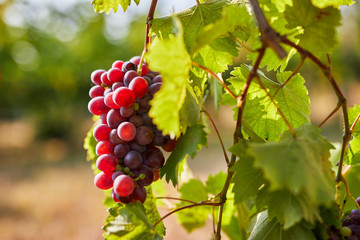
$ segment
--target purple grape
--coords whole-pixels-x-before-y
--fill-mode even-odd
[[[136,201],[141,201],[139,202],[144,203],[146,199],[147,193],[146,194],[146,189],[141,185],[139,185],[134,189],[132,198],[132,202],[136,203]]]
[[[142,118],[144,126],[145,125],[153,125],[152,122],[152,120],[149,116],[147,112],[140,114],[141,119]]]
[[[134,170],[133,171],[135,178],[137,178],[142,174],[146,175],[145,176],[145,177],[146,178],[137,180],[137,183],[143,186],[148,186],[153,182],[154,176],[152,170],[148,167],[144,165],[141,165],[140,167]]]
[[[162,77],[161,75],[159,75],[155,76],[152,80],[152,83],[156,83],[161,82],[162,83],[163,82]]]
[[[123,63],[122,67],[122,71],[125,72],[132,70],[136,70],[137,69],[137,65],[129,61],[127,61]]]
[[[146,151],[147,147],[143,145],[140,145],[132,141],[132,142],[129,143],[131,149],[140,153],[144,153]]]
[[[114,181],[117,176],[124,175],[124,173],[120,171],[114,171],[112,175],[112,180]]]
[[[144,159],[143,164],[146,165],[152,169],[160,169],[164,164],[165,160],[163,155],[161,151],[151,151],[144,154]]]
[[[136,103],[140,106],[139,107],[136,112],[140,114],[143,113],[148,112],[150,108],[149,101],[151,99],[150,95],[146,94],[143,98],[139,98],[135,99]]]
[[[360,226],[359,225],[355,225],[353,224],[348,226],[351,230],[352,231],[352,235],[360,235]]]
[[[123,160],[125,166],[132,170],[137,168],[141,166],[143,160],[141,154],[139,152],[135,151],[132,150],[127,153]]]
[[[147,126],[141,126],[136,129],[136,131],[135,142],[141,145],[146,145],[150,144],[153,140],[154,138],[154,134],[153,129]]]
[[[120,111],[118,110],[112,109],[108,112],[107,117],[107,122],[109,127],[113,129],[117,128],[121,123],[125,121],[125,119],[120,115]]]
[[[156,146],[162,146],[167,142],[169,137],[168,136],[164,136],[162,135],[162,131],[161,131],[157,129],[155,131],[153,142]]]
[[[144,123],[142,118],[138,115],[134,115],[129,119],[129,123],[130,121],[135,127],[139,127],[143,125],[143,123]]]
[[[159,91],[163,83],[161,82],[157,82],[152,84],[151,84],[148,89],[148,93],[151,97],[152,98],[153,98],[156,92]]]
[[[114,150],[114,155],[118,158],[124,158],[126,154],[130,151],[130,146],[126,143],[121,143],[123,144],[119,144],[115,146],[113,152]]]
[[[123,82],[126,87],[128,87],[129,86],[131,81],[136,77],[139,77],[138,73],[136,71],[132,70],[129,71],[125,73],[127,74],[124,75],[124,79]]]
[[[117,133],[117,129],[112,129],[110,132],[109,136],[109,140],[116,145],[118,144],[125,143],[125,141],[120,138]]]
[[[112,85],[112,89],[114,92],[117,88],[121,87],[124,87],[125,86],[123,82],[117,82]]]
[[[120,108],[120,112],[121,116],[125,118],[130,118],[133,114],[134,116],[135,111],[133,107],[131,106],[129,107],[122,107]]]

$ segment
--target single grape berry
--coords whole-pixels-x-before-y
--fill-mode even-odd
[[[110,154],[103,154],[97,159],[96,163],[96,167],[100,170],[104,172],[112,172],[116,169],[116,165],[118,164],[117,158],[114,155]]]
[[[123,160],[125,166],[132,170],[137,168],[141,166],[143,160],[141,154],[139,152],[135,151],[129,151],[126,155]]]
[[[115,103],[121,107],[127,107],[131,106],[134,102],[135,100],[135,96],[134,92],[130,89],[125,87],[120,87],[116,89],[113,95],[113,99]]]
[[[133,63],[129,61],[127,61],[123,63],[122,67],[122,71],[125,72],[129,71],[130,70],[136,70],[136,66],[137,68],[136,64]]]
[[[143,164],[146,165],[152,169],[160,169],[164,164],[165,160],[163,155],[161,151],[150,151],[152,152],[147,152],[147,154],[145,154]]]
[[[109,140],[109,135],[112,129],[105,124],[98,124],[93,130],[93,135],[97,142],[99,142],[105,140]]]
[[[144,165],[141,165],[140,167],[132,171],[137,179],[141,174],[144,174],[145,177],[143,179],[139,179],[138,178],[137,183],[143,186],[148,186],[153,182],[154,178],[154,176],[152,170],[148,167]]]
[[[116,60],[114,63],[113,61],[112,68],[115,68],[122,69],[122,66],[124,62],[120,60]]]
[[[129,90],[130,88],[134,93],[136,98],[140,98],[144,97],[147,93],[148,88],[148,84],[146,80],[144,78],[140,77],[136,77],[130,82],[129,86]]]
[[[146,194],[146,190],[143,186],[139,185],[134,189],[131,202],[137,203],[135,202],[140,201],[142,203],[144,203],[146,199],[147,193]]]
[[[100,156],[104,154],[112,154],[112,152],[113,154],[114,144],[108,140],[103,140],[105,141],[101,141],[97,143],[96,148],[96,152],[97,156]]]
[[[131,141],[135,138],[136,134],[136,128],[132,123],[128,122],[124,122],[120,124],[118,128],[118,134],[121,139],[125,141]]]
[[[149,144],[153,141],[154,137],[154,133],[153,129],[147,126],[141,126],[136,129],[136,131],[135,142],[141,145],[147,145]]]
[[[122,143],[117,145],[114,147],[114,155],[119,158],[121,159],[125,157],[126,155],[130,150],[130,146],[126,143]]]
[[[112,86],[113,83],[108,79],[107,72],[103,72],[105,73],[102,73],[101,78],[101,82],[107,86],[110,86],[108,87]]]
[[[101,76],[105,71],[106,73],[106,71],[102,69],[100,69],[93,71],[91,74],[91,79],[92,83],[96,84],[97,85],[101,85],[102,81],[101,83]]]
[[[125,118],[129,118],[133,115],[135,114],[135,109],[131,106],[129,107],[122,107],[120,108],[120,112],[121,116]]]
[[[132,57],[129,61],[135,64],[135,65],[139,65],[141,58],[140,56],[136,56]]]
[[[113,186],[114,188],[115,193],[121,197],[125,197],[130,195],[133,192],[134,188],[134,182],[132,178],[130,176],[126,175],[120,175],[115,178]]]
[[[120,115],[120,111],[118,110],[112,109],[108,112],[107,117],[107,122],[109,127],[113,129],[117,128],[121,123],[125,121],[125,118],[124,118]]]
[[[114,84],[114,83],[118,82],[122,82],[124,77],[124,74],[120,69],[116,68],[112,68],[107,72],[107,76],[110,82]]]
[[[89,91],[89,96],[92,98],[104,96],[104,91],[105,91],[104,87],[103,87],[99,85],[96,85],[92,87]]]
[[[113,182],[111,174],[106,173],[104,172],[100,172],[95,176],[94,181],[95,186],[99,188],[100,189],[104,190],[109,189],[113,186]]]
[[[92,114],[96,115],[100,115],[109,111],[111,109],[105,104],[104,99],[104,97],[99,97],[101,96],[97,97],[96,97],[90,100],[88,104],[88,109]]]

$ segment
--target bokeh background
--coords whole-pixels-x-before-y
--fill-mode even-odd
[[[139,6],[131,6],[125,14],[120,10],[115,15],[112,11],[109,15],[95,14],[89,0],[0,0],[0,240],[95,239],[102,239],[101,227],[107,212],[102,203],[103,193],[93,185],[93,173],[86,159],[86,153],[83,149],[83,140],[92,123],[91,116],[87,109],[88,91],[91,86],[90,75],[93,70],[110,68],[112,62],[118,59],[126,60],[142,53],[146,16],[150,1],[142,1]],[[349,100],[349,107],[355,103],[360,104],[360,24],[359,5],[343,8],[343,26],[339,29],[340,41],[339,46],[331,57],[335,77]],[[306,63],[301,72],[307,81],[309,87],[312,104],[312,119],[314,124],[320,123],[336,104],[337,100],[323,75],[310,63]],[[188,160],[195,176],[203,179],[210,173],[214,173],[226,168],[215,134],[211,134],[208,145],[194,160]],[[168,232],[165,239],[209,239],[211,232],[211,225],[188,235],[177,224],[175,215],[164,221]],[[210,99],[208,109],[213,113],[228,148],[231,143],[231,132],[234,125],[231,110],[222,107],[216,117]],[[163,16],[195,4],[195,0],[177,1],[159,0],[156,16]],[[341,115],[338,114],[323,127],[324,133],[333,143],[341,140]],[[296,66],[298,59],[294,58],[289,67]],[[164,214],[167,210],[164,206],[160,213]]]

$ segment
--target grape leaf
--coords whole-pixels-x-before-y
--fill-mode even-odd
[[[114,12],[115,13],[116,13],[118,9],[118,7],[120,4],[122,8],[124,12],[125,12],[130,5],[131,4],[131,0],[94,0],[90,3],[93,5],[94,5],[94,10],[95,12],[99,12],[101,13],[105,11],[108,15],[112,8]],[[138,5],[140,2],[140,0],[134,0],[134,2]]]
[[[179,163],[185,159],[188,155],[193,159],[197,153],[201,148],[201,146],[207,146],[207,135],[204,130],[204,126],[200,125],[201,124],[196,124],[196,125],[189,127],[185,133],[180,139],[177,144],[175,148],[167,160],[164,166],[160,169],[160,174],[162,178],[165,174],[167,183],[171,180],[174,186],[176,186],[178,182],[179,170]]]
[[[301,223],[294,226],[287,230],[283,230],[280,223],[274,218],[273,220],[269,221],[267,211],[265,211],[260,213],[256,216],[254,228],[252,230],[248,240],[275,240],[273,239],[280,240],[314,240],[316,239],[311,230],[307,228]]]
[[[309,124],[305,124],[295,130],[297,137],[293,137],[289,132],[285,132],[279,142],[269,142],[264,144],[256,143],[251,143],[246,152],[254,157],[254,166],[263,170],[265,178],[269,181],[271,190],[289,189],[291,193],[298,194],[303,191],[308,195],[310,200],[316,204],[327,203],[332,199],[335,193],[334,178],[330,163],[328,160],[330,156],[329,150],[334,147],[324,138],[320,134],[321,130],[317,127]]]
[[[179,221],[186,230],[190,232],[205,225],[207,219],[210,212],[208,207],[202,206],[198,206],[200,207],[196,207],[182,210],[177,213]],[[182,199],[190,200],[196,202],[200,202],[208,199],[208,195],[206,189],[204,185],[200,180],[196,179],[191,179],[189,182],[185,183],[180,187],[179,191]],[[182,202],[176,206],[180,207],[190,204],[186,202]]]
[[[351,5],[355,3],[355,1],[351,0],[312,0],[313,5],[319,8],[324,8],[329,6],[338,7],[342,5]]]
[[[345,159],[347,164],[354,165],[360,163],[360,120],[358,120],[353,131],[352,136],[353,134],[353,138],[350,142],[350,145],[346,153],[346,157]],[[360,106],[355,104],[353,108],[349,108],[348,112],[349,116],[349,122],[350,126],[352,125],[357,117],[360,113]]]
[[[105,230],[105,239],[112,239],[116,236],[120,238],[117,239],[122,239],[157,240],[162,239],[160,235],[157,234],[155,229],[153,225],[149,222],[146,216],[145,210],[142,204],[139,201],[137,205],[133,204],[118,205],[118,208],[109,209],[110,214],[103,229]]]
[[[196,38],[195,45],[193,49],[194,52],[209,44],[215,40],[223,36],[228,35],[228,32],[233,32],[235,29],[244,34],[240,40],[245,42],[248,38],[251,31],[251,27],[255,27],[250,16],[246,7],[244,6],[230,5],[223,8],[222,13],[222,17],[212,24],[207,25],[198,35]]]
[[[182,33],[181,26],[179,26],[179,31],[176,37],[172,36],[167,39],[159,39],[154,43],[146,57],[149,64],[149,68],[155,71],[159,71],[163,77],[163,84],[160,90],[155,94],[154,98],[150,101],[151,107],[149,114],[157,128],[162,131],[165,135],[176,136],[180,136],[180,114],[179,112],[184,102],[186,94],[186,88],[188,84],[188,77],[191,66],[191,59],[186,50],[182,38]]]
[[[220,0],[209,3],[200,4],[174,15],[175,16],[180,19],[184,28],[184,40],[187,50],[192,53],[195,46],[197,37],[204,27],[212,23],[221,18],[221,14],[223,7],[229,5],[231,1],[224,0]],[[215,72],[222,72],[227,69],[228,65],[232,64],[232,57],[237,55],[238,51],[237,51],[235,42],[233,39],[228,37],[229,38],[221,38],[214,41],[196,53],[194,60],[206,67]],[[173,33],[173,16],[169,16],[167,17],[154,19],[152,22],[151,34],[155,34],[165,38]]]
[[[146,201],[144,202],[144,206],[146,215],[149,222],[153,225],[161,218],[157,208],[156,200],[153,194],[152,188],[153,187],[149,186],[147,187],[146,188],[146,193],[147,193],[146,197]],[[166,232],[165,229],[163,222],[161,222],[155,226],[156,233],[161,236],[164,236]]]
[[[282,190],[270,191],[267,186],[259,190],[256,197],[256,205],[258,209],[268,208],[268,213],[270,221],[275,217],[282,225],[284,229],[288,229],[303,219],[313,224],[317,220],[321,221],[319,210],[309,199],[307,195],[303,191],[295,195],[291,193],[287,190]]]
[[[254,160],[251,156],[245,154],[245,147],[243,143],[237,143],[230,148],[229,151],[234,154],[240,158],[234,165],[231,169],[234,173],[234,177],[233,177],[232,181],[234,185],[233,191],[235,196],[234,200],[235,204],[240,203],[245,200],[252,196],[255,196],[261,185],[264,184],[265,180],[261,169],[256,169],[253,164]]]
[[[288,71],[277,74],[277,82],[271,80],[260,72],[258,72],[262,83],[283,113],[289,122],[294,127],[298,127],[305,123],[310,123],[310,110],[309,105],[310,103],[306,87],[303,85],[304,81],[300,74],[296,74],[283,88],[281,84],[285,82],[292,73]],[[281,134],[288,129],[288,127],[277,110],[276,106],[267,95],[265,91],[259,86],[258,82],[254,78],[247,95],[247,99],[244,111],[244,118],[257,135],[264,139],[271,140],[278,140]],[[235,92],[235,94],[240,95],[246,81],[246,78],[249,73],[249,69],[243,65],[239,68],[235,68],[231,73],[234,77],[227,80],[232,84],[229,88]],[[230,97],[230,93],[224,93],[222,104],[235,105],[236,101]]]
[[[300,26],[303,30],[303,34],[296,36],[300,40],[299,45],[316,55],[321,56],[332,51],[337,44],[337,36],[336,27],[340,25],[341,16],[339,9],[329,7],[320,9],[312,5],[311,0],[293,0],[293,6],[287,6],[284,14],[288,23],[287,26],[290,29],[295,28]]]
[[[224,172],[220,171],[220,172],[213,176],[214,175],[209,175],[207,180],[206,183],[206,191],[211,194],[214,195],[218,194],[222,189],[225,182],[226,178],[227,175]]]

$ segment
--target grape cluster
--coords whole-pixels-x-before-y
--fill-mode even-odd
[[[342,223],[343,227],[341,229],[341,235],[342,235],[346,238],[344,239],[353,240],[360,240],[360,211],[357,209],[353,209],[349,215],[346,218],[342,219]],[[359,196],[356,200],[356,201],[360,206],[360,198]]]
[[[159,178],[159,170],[163,166],[165,159],[160,147],[167,151],[173,151],[176,141],[171,139],[156,128],[148,114],[150,107],[149,102],[162,85],[162,77],[158,73],[150,71],[146,64],[142,64],[140,76],[137,71],[141,58],[137,56],[125,62],[118,60],[113,63],[111,68],[107,71],[101,69],[93,71],[91,75],[91,80],[94,85],[89,92],[91,99],[88,105],[88,109],[92,114],[100,116],[99,124],[93,130],[93,135],[97,142],[96,149],[97,158],[96,165],[101,172],[95,176],[94,182],[97,187],[104,190],[112,188],[113,201],[125,203],[140,201],[144,203],[147,194],[144,186],[148,186]]]

